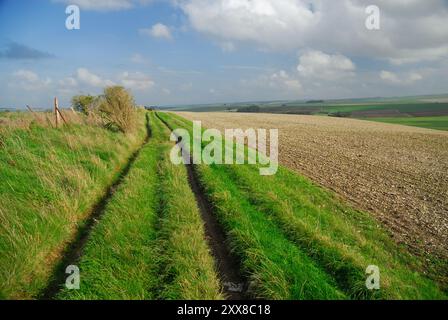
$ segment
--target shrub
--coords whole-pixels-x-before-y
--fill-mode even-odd
[[[89,95],[77,95],[72,98],[72,106],[74,110],[81,112],[87,115],[92,111],[96,98],[96,97]]]
[[[136,126],[136,110],[133,95],[123,87],[119,86],[112,86],[104,88],[104,93],[100,98],[98,105],[98,110],[105,123],[106,127],[113,130],[117,130],[126,133],[133,130]]]

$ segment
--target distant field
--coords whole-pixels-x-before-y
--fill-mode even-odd
[[[397,124],[426,128],[432,129],[443,130],[448,131],[448,116],[437,116],[435,117],[402,117],[396,118],[392,117],[386,118],[370,118],[366,120],[381,122]]]
[[[372,118],[381,117],[407,117],[430,116],[441,116],[448,115],[448,103],[415,103],[411,103],[363,104],[341,104],[335,105],[327,104],[309,104],[303,105],[271,107],[267,106],[255,107],[256,106],[238,108],[238,112],[263,113],[286,114],[324,115],[343,117],[361,118],[366,117]]]
[[[433,96],[398,97],[392,98],[378,98],[327,100],[313,100],[307,101],[303,100],[289,101],[258,101],[234,103],[227,103],[200,105],[190,105],[171,107],[170,109],[174,111],[214,112],[225,111],[236,111],[243,108],[254,107],[261,108],[260,112],[284,113],[305,111],[322,112],[349,111],[380,110],[389,109],[399,109],[406,112],[419,111],[423,109],[432,110],[448,109],[448,95],[435,95]]]
[[[289,114],[304,115],[316,115],[370,120],[375,121],[407,125],[440,130],[447,130],[448,124],[447,120],[448,114],[448,98],[444,96],[426,96],[424,97],[386,98],[382,98],[342,100],[290,101],[257,102],[192,106],[181,107],[176,110],[181,111],[205,112],[252,113]]]
[[[329,114],[339,112],[351,113],[354,112],[378,112],[392,110],[398,113],[410,114],[415,113],[437,113],[448,114],[448,102],[441,103],[437,102],[404,102],[397,102],[381,103],[377,102],[349,103],[334,103],[330,102],[322,103],[265,103],[239,104],[224,106],[205,106],[181,108],[177,111],[210,112],[221,112],[225,111],[230,112],[275,113],[282,114]]]

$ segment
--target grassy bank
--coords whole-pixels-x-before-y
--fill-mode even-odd
[[[438,284],[421,274],[425,267],[424,261],[412,256],[403,248],[394,243],[381,226],[366,213],[355,210],[331,193],[315,185],[308,180],[284,168],[280,168],[276,176],[268,177],[260,176],[256,166],[207,166],[199,165],[197,169],[206,193],[215,206],[220,222],[224,225],[233,248],[243,262],[244,271],[251,277],[253,289],[259,297],[281,299],[316,299],[339,298],[368,299],[446,299]],[[378,265],[381,273],[381,291],[368,291],[365,286],[365,270],[368,265]],[[159,114],[174,128],[184,127],[191,131],[191,123],[175,115]]]
[[[78,264],[81,274],[81,290],[64,290],[59,294],[58,299],[221,299],[220,288],[214,269],[214,263],[206,243],[201,219],[194,197],[189,187],[185,167],[172,165],[169,158],[169,152],[172,146],[168,138],[168,131],[151,113],[151,137],[148,143],[144,146],[125,179],[107,205],[102,219],[94,228]]]
[[[8,114],[8,126],[2,126],[0,134],[0,228],[0,298],[31,298],[44,288],[67,243],[71,240],[88,215],[91,206],[101,198],[105,190],[117,177],[130,156],[143,142],[146,133],[143,117],[139,122],[139,129],[135,132],[127,135],[112,132],[95,125],[75,124],[58,129],[39,126],[32,122],[21,121],[21,114],[14,115]]]

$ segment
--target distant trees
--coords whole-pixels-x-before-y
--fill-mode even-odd
[[[310,100],[305,102],[308,104],[318,104],[323,103],[326,101],[322,100]]]
[[[338,112],[329,113],[328,116],[333,117],[341,117],[339,118],[350,117],[351,115],[351,113],[350,112],[346,112],[336,111]]]
[[[237,112],[246,113],[259,113],[261,110],[260,106],[256,105],[251,105],[251,106],[239,108],[238,107]]]

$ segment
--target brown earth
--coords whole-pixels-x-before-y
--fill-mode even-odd
[[[317,183],[335,191],[359,208],[370,212],[385,225],[397,242],[407,244],[417,253],[435,254],[444,259],[448,258],[448,132],[390,124],[386,124],[352,119],[311,116],[264,114],[220,113],[199,113],[179,112],[178,114],[190,120],[201,120],[204,127],[222,130],[236,128],[244,129],[251,128],[279,129],[279,145],[280,163],[310,178]]]

